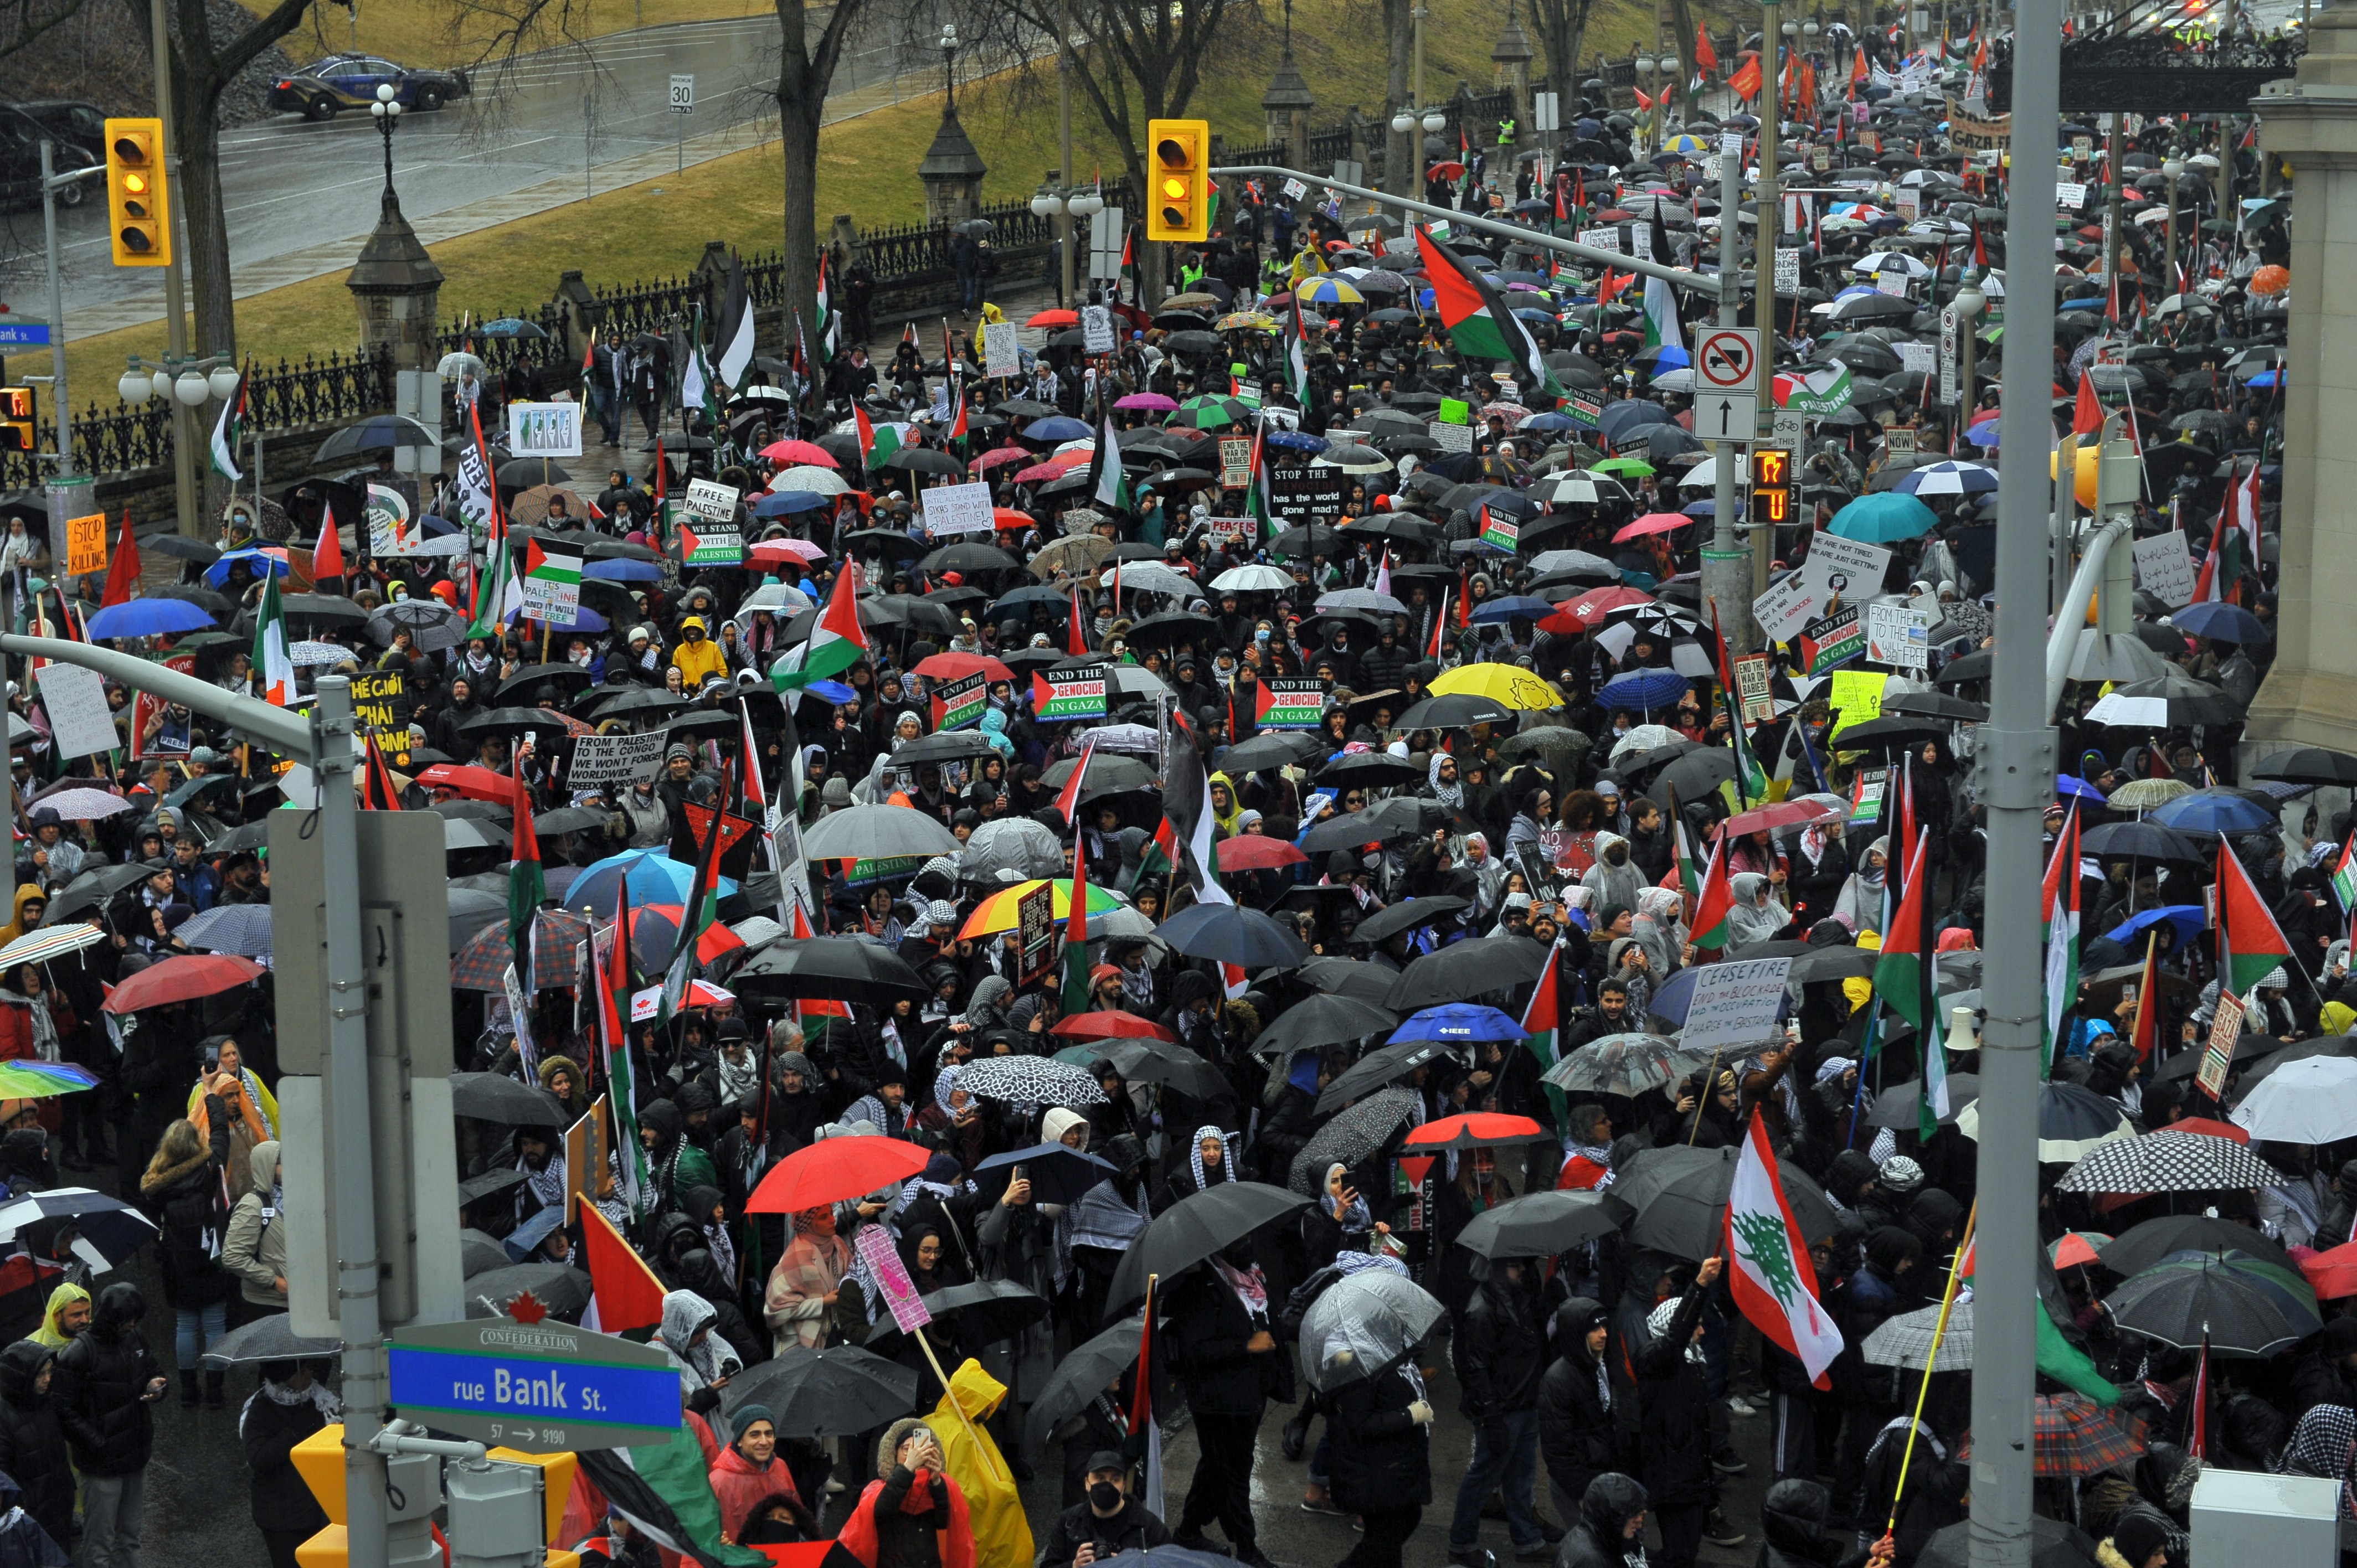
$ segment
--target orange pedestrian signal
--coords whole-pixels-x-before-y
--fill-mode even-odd
[[[1749,520],[1753,526],[1781,526],[1790,520],[1792,499],[1791,452],[1781,448],[1754,448],[1750,455],[1750,495]]]
[[[0,451],[31,452],[37,450],[36,424],[38,407],[36,390],[30,387],[0,387]]]

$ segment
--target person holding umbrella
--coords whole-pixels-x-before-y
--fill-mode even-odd
[[[1254,1258],[1254,1240],[1247,1234],[1211,1255],[1205,1269],[1179,1286],[1170,1315],[1176,1323],[1179,1369],[1200,1441],[1200,1455],[1171,1543],[1189,1550],[1211,1551],[1202,1527],[1217,1520],[1236,1559],[1254,1568],[1274,1568],[1258,1548],[1250,1497],[1257,1431],[1278,1373],[1278,1345],[1273,1334],[1267,1282]]]

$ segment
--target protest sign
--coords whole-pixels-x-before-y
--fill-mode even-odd
[[[1775,252],[1771,287],[1778,295],[1797,295],[1801,288],[1801,254],[1797,249],[1781,248]]]
[[[685,510],[693,515],[716,523],[734,524],[741,494],[735,487],[697,478],[689,481],[684,500]]]
[[[378,737],[382,748],[390,756],[405,755],[410,748],[410,718],[413,705],[406,693],[404,675],[401,671],[367,670],[350,676],[350,689],[355,721],[363,734]]]
[[[2240,998],[2222,987],[2216,1003],[2212,1024],[2196,1079],[2197,1084],[2214,1100],[2220,1097],[2242,1033],[2246,1007]]]
[[[1286,679],[1273,678],[1262,680],[1257,686],[1255,720],[1260,727],[1270,729],[1308,729],[1317,727],[1323,714],[1327,694],[1325,683],[1315,679]]]
[[[371,484],[367,487],[363,517],[368,528],[371,555],[380,557],[396,557],[415,553],[423,530],[413,521],[410,506],[402,492],[388,487]]]
[[[1443,397],[1437,409],[1436,417],[1438,423],[1464,426],[1470,426],[1472,415],[1471,404],[1464,400]]]
[[[102,573],[107,565],[106,515],[102,513],[67,519],[65,575],[73,576]]]
[[[985,323],[983,329],[986,377],[996,379],[1012,379],[1020,374],[1020,358],[1017,327],[1011,322]]]
[[[1805,572],[1787,575],[1753,601],[1753,616],[1766,636],[1772,641],[1788,641],[1814,618],[1820,601]]]
[[[992,532],[996,525],[988,481],[976,480],[956,484],[938,486],[919,492],[926,529],[936,536]]]
[[[1592,429],[1599,426],[1602,409],[1601,400],[1574,392],[1565,404],[1562,411],[1577,424]]]
[[[1451,453],[1470,453],[1473,447],[1475,433],[1469,425],[1448,423],[1436,420],[1427,424],[1428,433],[1442,451]]]
[[[1046,721],[1103,717],[1107,712],[1108,677],[1104,665],[1089,666],[1033,673],[1033,691],[1036,717]]]
[[[1222,489],[1238,490],[1248,489],[1252,479],[1252,459],[1253,441],[1250,436],[1222,435],[1218,442],[1221,463],[1221,482]]]
[[[1803,570],[1822,597],[1853,600],[1880,592],[1891,553],[1889,548],[1821,531],[1812,537]]]
[[[1769,1039],[1777,1032],[1777,1015],[1783,1003],[1791,958],[1723,961],[1701,966],[1680,1037],[1680,1049],[1689,1056],[1722,1052],[1728,1047],[1755,1046]]]
[[[1922,611],[1911,604],[1878,602],[1867,606],[1867,658],[1871,661],[1920,671],[1928,666],[1927,621]]]
[[[568,625],[577,618],[584,559],[578,554],[564,554],[545,550],[537,539],[526,540],[525,572],[522,580],[522,613],[525,618]]]
[[[1519,525],[1512,519],[1502,516],[1485,506],[1481,509],[1481,531],[1479,536],[1480,541],[1509,553],[1515,551],[1519,541]]]
[[[738,566],[746,557],[741,533],[731,524],[697,521],[693,523],[683,519],[674,519],[675,546],[680,563],[686,565]]]
[[[69,758],[112,751],[120,742],[106,700],[103,679],[98,672],[78,666],[51,662],[34,672],[43,706],[47,710],[56,757]]]
[[[1838,671],[1832,675],[1826,704],[1840,715],[1831,733],[1836,736],[1848,725],[1879,717],[1883,693],[1889,677],[1884,671]]]
[[[556,458],[582,456],[584,450],[580,405],[570,402],[524,403],[509,403],[509,452],[513,458]]]
[[[572,758],[565,776],[568,789],[577,791],[622,786],[651,780],[656,776],[671,737],[666,732],[658,731],[645,734],[613,734],[580,736],[575,740]]]
[[[592,1202],[610,1194],[612,1182],[608,1155],[611,1149],[608,1100],[601,1095],[583,1116],[565,1132],[566,1191],[565,1224],[576,1220],[578,1201],[586,1198]]]
[[[1889,769],[1882,768],[1862,769],[1857,776],[1853,791],[1850,814],[1854,822],[1878,816],[1888,780]]]
[[[1735,671],[1742,719],[1747,725],[1763,722],[1775,717],[1770,660],[1765,654],[1745,654],[1735,659]]]
[[[931,1313],[922,1301],[898,1251],[889,1228],[882,1225],[862,1225],[855,1236],[856,1250],[866,1262],[896,1326],[903,1334],[910,1334],[932,1322]]]
[[[2172,531],[2150,537],[2133,540],[2132,546],[2136,585],[2175,609],[2191,602],[2198,581],[2187,546],[2186,535],[2181,531]]]
[[[1596,249],[1617,252],[1624,252],[1618,227],[1609,225],[1594,227],[1579,231],[1577,236],[1577,243]]]
[[[939,731],[957,728],[978,722],[987,705],[987,680],[985,672],[977,671],[959,679],[935,686],[931,697],[934,730]]]
[[[1806,625],[1800,634],[1804,672],[1812,675],[1824,672],[1863,651],[1866,636],[1857,607],[1852,607]]]
[[[191,714],[188,708],[167,703],[156,694],[143,691],[134,694],[131,756],[135,759],[187,757],[192,748]],[[164,660],[164,668],[184,673],[194,673],[194,655],[183,653]]]
[[[1109,354],[1115,350],[1116,339],[1110,307],[1103,305],[1082,306],[1080,313],[1084,353],[1091,355]]]
[[[1051,883],[1041,881],[1018,898],[1016,909],[1019,955],[1020,985],[1028,985],[1052,967],[1057,928],[1053,914],[1053,888]]]

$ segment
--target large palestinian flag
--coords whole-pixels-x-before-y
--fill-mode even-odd
[[[1436,306],[1458,352],[1469,357],[1511,362],[1517,376],[1549,396],[1563,397],[1569,395],[1544,364],[1541,351],[1523,322],[1512,313],[1493,288],[1477,272],[1431,235],[1428,229],[1419,226],[1415,232],[1426,271],[1434,287]]]

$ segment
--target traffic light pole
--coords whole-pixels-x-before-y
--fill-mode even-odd
[[[161,123],[163,160],[169,182],[177,183],[179,166],[170,83],[171,51],[165,0],[149,0],[156,114]],[[174,397],[170,407],[178,531],[182,536],[196,537],[201,532],[195,492],[197,478],[193,458],[193,423],[188,409]],[[168,353],[175,361],[187,357],[188,346],[180,258],[184,247],[172,243],[168,230],[165,241],[171,245],[172,261],[164,268]],[[178,223],[178,201],[167,199],[165,221],[168,226]]]

